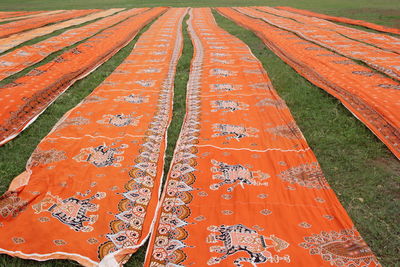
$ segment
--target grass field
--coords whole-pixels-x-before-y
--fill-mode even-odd
[[[360,122],[335,99],[303,78],[277,57],[253,34],[214,12],[217,21],[220,26],[245,41],[262,63],[269,74],[275,88],[287,104],[322,166],[328,180],[359,230],[384,266],[395,266],[399,263],[400,233],[399,207],[400,199],[400,164],[382,143]],[[159,0],[155,1],[121,0],[114,1],[98,0],[79,1],[75,0],[56,0],[50,1],[28,0],[11,1],[0,0],[0,10],[34,10],[127,7],[156,6],[203,6],[286,5],[336,15],[366,20],[387,26],[400,26],[400,1],[389,0],[371,1],[364,0],[356,1],[341,0],[329,1],[314,0],[298,1],[262,1],[258,0],[240,1],[236,0],[220,1],[201,0],[197,1],[173,1]],[[40,116],[38,120],[17,138],[0,148],[0,195],[4,192],[13,178],[24,170],[26,162],[39,141],[46,135],[62,115],[77,104],[114,70],[131,51],[138,36],[130,44],[86,78],[76,83]],[[185,90],[193,47],[184,26],[184,52],[179,62],[175,81],[174,118],[168,133],[167,164],[170,161],[185,111]],[[0,266],[72,266],[78,264],[68,261],[51,261],[43,263],[18,259],[0,255]],[[144,258],[145,248],[141,248],[130,260],[126,266],[141,266]],[[38,65],[48,61],[57,54],[53,54]],[[18,74],[7,80],[11,81],[19,76]],[[39,38],[30,42],[37,42]]]

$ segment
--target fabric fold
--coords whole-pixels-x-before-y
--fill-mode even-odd
[[[357,20],[343,17],[339,17],[331,16],[314,12],[306,10],[298,9],[290,7],[280,6],[276,7],[276,8],[305,15],[309,16],[316,17],[332,21],[340,22],[364,27],[379,31],[384,32],[396,34],[400,34],[400,29],[386,27],[381,25],[379,25],[361,20]]]
[[[377,47],[383,49],[400,54],[400,39],[396,37],[381,33],[375,33],[356,29],[348,27],[333,23],[332,22],[315,17],[311,17],[303,15],[269,7],[254,7],[257,9],[274,15],[292,19],[296,21],[305,25],[309,25],[326,30],[330,30],[338,33],[348,38],[352,39],[372,45]]]

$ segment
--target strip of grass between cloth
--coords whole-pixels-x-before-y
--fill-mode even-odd
[[[316,155],[329,182],[361,233],[384,266],[393,266],[398,263],[398,249],[400,245],[400,239],[396,234],[399,230],[399,198],[400,164],[386,148],[371,132],[334,98],[319,88],[311,84],[271,52],[255,34],[237,25],[214,11],[214,15],[219,25],[232,34],[244,41],[252,50],[256,57],[260,59],[268,73],[276,90],[287,103],[295,119]]]

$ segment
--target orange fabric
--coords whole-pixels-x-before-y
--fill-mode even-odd
[[[47,26],[15,34],[7,38],[0,39],[0,53],[1,53],[22,43],[37,37],[46,35],[51,33],[57,30],[62,29],[94,20],[100,18],[111,15],[123,9],[110,9],[108,10],[102,11],[82,17],[65,21],[60,23],[54,24]],[[37,42],[34,46],[40,47]],[[64,34],[59,35],[64,37]],[[46,40],[55,39],[54,38],[52,38]],[[26,46],[23,48],[21,49],[26,49]]]
[[[88,39],[74,48],[62,54],[57,58],[52,61],[32,70],[26,75],[0,88],[0,144],[4,144],[16,136],[39,116],[47,107],[50,104],[72,84],[77,80],[87,75],[111,57],[118,51],[132,40],[137,32],[150,21],[162,13],[166,9],[160,7],[145,12],[134,17],[128,19]]]
[[[400,53],[400,39],[389,35],[364,31],[340,25],[321,19],[315,17],[311,17],[289,12],[269,7],[255,7],[258,9],[265,12],[275,15],[293,19],[300,23],[307,25],[311,25],[326,30],[331,30],[343,35],[349,38],[377,46],[377,47],[391,51],[391,52]]]
[[[0,25],[0,38],[5,38],[13,34],[17,33],[31,29],[37,28],[48,24],[57,22],[89,14],[100,11],[96,9],[97,10],[73,10],[55,14],[43,17],[37,17],[24,20],[20,21],[17,21]]]
[[[382,72],[394,79],[400,80],[400,55],[396,53],[388,51],[363,43],[350,39],[336,32],[316,27],[312,25],[308,25],[301,24],[291,19],[274,16],[251,8],[237,8],[238,11],[249,16],[263,20],[272,25],[288,31],[294,32],[301,37],[352,59],[359,60],[378,71]]]
[[[276,7],[276,8],[305,15],[309,16],[316,17],[328,20],[345,23],[355,25],[361,26],[379,31],[384,32],[398,34],[400,34],[400,29],[395,28],[391,28],[360,20],[351,19],[343,17],[339,17],[331,16],[314,12],[306,10],[298,9],[290,7],[280,6],[282,7]]]
[[[91,36],[102,30],[122,21],[147,9],[141,9],[132,9],[97,21],[88,25],[74,29],[69,30],[61,34],[44,40],[38,43],[29,46],[25,46],[3,55],[0,58],[0,80],[4,79],[40,61],[52,53],[62,49]],[[121,10],[117,9],[112,9],[112,10],[96,13],[102,16],[110,15]],[[88,21],[94,18],[88,19]]]
[[[325,179],[315,157],[302,135],[283,100],[278,96],[262,66],[243,42],[220,28],[216,25],[209,8],[192,9],[189,27],[195,50],[187,91],[187,113],[168,176],[155,228],[149,243],[145,266],[205,266],[209,265],[232,266],[329,266],[377,266],[379,263],[361,237]]]
[[[63,117],[48,136],[44,138],[30,158],[27,167],[28,176],[19,177],[13,187],[14,191],[9,191],[0,198],[0,252],[19,257],[40,260],[63,258],[75,260],[86,266],[95,266],[101,261],[100,266],[115,266],[126,261],[133,252],[146,241],[151,228],[158,200],[162,177],[166,142],[166,133],[172,114],[175,69],[182,47],[181,25],[186,9],[170,9],[149,28],[139,39],[133,51],[119,67],[97,88],[82,102]],[[135,18],[136,23],[129,22],[126,27],[139,29],[150,18],[166,9],[157,8]]]
[[[0,19],[14,17],[18,17],[27,15],[40,13],[44,11],[14,11],[12,12],[0,12]]]
[[[15,17],[14,16],[2,17],[0,15],[0,22],[12,21],[31,18],[37,17],[46,16],[53,14],[64,12],[66,10],[56,10],[54,11],[50,11],[44,12],[46,11],[30,12],[20,12],[21,14]]]
[[[283,60],[308,80],[334,96],[374,133],[380,140],[386,144],[396,157],[400,159],[400,116],[399,111],[400,83],[373,71],[369,68],[355,63],[347,58],[305,40],[293,33],[272,26],[259,20],[248,17],[231,9],[217,9],[224,15],[241,25],[253,31],[263,40],[265,44]]]

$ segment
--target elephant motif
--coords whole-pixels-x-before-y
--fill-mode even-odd
[[[259,130],[255,128],[249,127],[240,126],[238,125],[222,124],[216,123],[218,124],[213,124],[213,131],[218,133],[213,134],[212,137],[227,136],[226,139],[228,140],[233,138],[239,141],[239,139],[246,137],[258,137],[257,132],[259,132]]]
[[[238,110],[247,110],[249,106],[250,105],[240,102],[238,102],[230,100],[217,100],[211,102],[212,108],[211,112],[215,112],[221,110],[225,112],[229,111],[232,112]]]
[[[127,96],[121,96],[115,99],[114,101],[120,102],[121,101],[130,102],[128,103],[136,104],[140,104],[149,102],[149,100],[147,96],[143,96],[132,94],[131,94]]]
[[[119,147],[115,148],[110,147],[104,144],[96,147],[90,147],[81,149],[79,154],[72,158],[78,162],[88,162],[92,164],[97,167],[106,167],[110,166],[119,167],[121,166],[120,162],[124,159],[122,156],[115,156],[120,155],[125,152],[120,150],[128,147],[128,145],[124,144]]]
[[[102,192],[98,192],[91,197],[84,199],[79,199],[75,197],[70,197],[66,199],[63,199],[58,196],[54,196],[49,191],[46,195],[39,203],[32,206],[36,214],[44,212],[50,212],[53,217],[57,218],[60,222],[69,226],[72,230],[84,232],[89,232],[93,230],[92,224],[93,224],[97,221],[98,217],[97,215],[87,215],[88,212],[93,212],[98,211],[99,205],[91,203],[92,200],[97,199],[101,199],[105,197],[106,193]]]
[[[135,117],[133,115],[129,115],[119,114],[115,115],[109,114],[104,114],[102,120],[98,120],[97,123],[102,124],[110,124],[118,127],[122,127],[130,125],[133,126],[137,126],[141,117],[143,116],[139,116]]]
[[[208,230],[212,232],[207,238],[207,243],[215,243],[222,242],[222,245],[218,246],[210,246],[210,252],[222,253],[223,255],[219,257],[213,257],[208,260],[208,265],[220,264],[221,261],[236,253],[243,251],[248,253],[249,257],[239,257],[234,260],[234,265],[238,267],[244,266],[242,263],[246,262],[250,263],[254,266],[263,263],[278,263],[282,261],[290,262],[290,256],[288,255],[281,256],[273,254],[270,250],[272,249],[279,253],[289,247],[289,243],[271,234],[269,237],[259,234],[257,231],[240,224],[230,226],[226,225],[208,227]]]
[[[210,185],[210,189],[215,190],[226,184],[233,185],[226,190],[231,193],[237,185],[241,185],[243,188],[245,184],[246,185],[263,186],[268,186],[268,182],[262,182],[270,177],[268,173],[263,173],[260,171],[251,171],[247,168],[239,164],[234,165],[230,165],[223,162],[212,160],[212,164],[214,165],[211,169],[212,173],[217,173],[213,175],[213,179],[221,180],[221,182]]]

